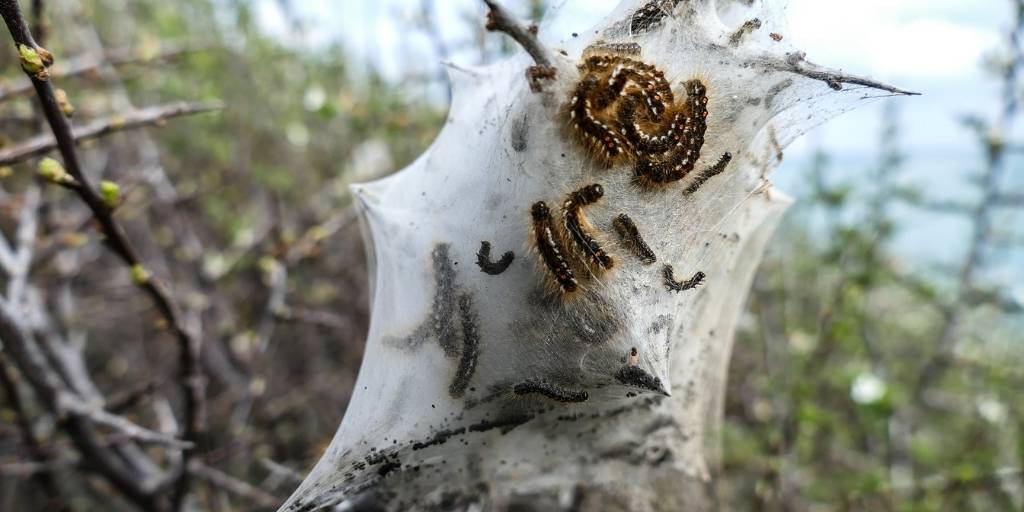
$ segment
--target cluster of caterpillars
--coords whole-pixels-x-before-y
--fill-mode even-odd
[[[636,43],[598,44],[585,49],[580,67],[580,77],[564,110],[576,141],[606,168],[631,163],[635,182],[646,188],[661,189],[690,175],[699,159],[707,127],[708,105],[707,87],[696,78],[683,83],[684,97],[678,101],[663,71],[640,60],[641,47]],[[595,278],[614,267],[615,259],[606,250],[584,214],[584,208],[600,200],[604,194],[603,186],[595,183],[571,192],[563,202],[559,215],[554,214],[546,202],[538,200],[531,208],[533,242],[554,288],[564,297],[580,289],[582,279]],[[658,258],[643,238],[635,222],[627,214],[619,214],[612,223],[623,245],[645,265],[653,264]],[[725,152],[714,165],[696,174],[683,191],[690,195],[712,177],[723,172],[733,157]],[[695,288],[705,277],[701,271],[686,281],[675,281],[671,265],[663,268],[664,285],[672,292]]]
[[[664,72],[639,60],[640,47],[634,43],[621,44],[600,44],[587,49],[580,67],[581,77],[567,106],[568,115],[574,134],[599,162],[608,167],[623,163],[632,163],[634,176],[638,183],[648,186],[664,185],[681,180],[693,171],[703,146],[709,112],[706,86],[697,78],[684,83],[685,97],[678,101]],[[722,169],[732,158],[728,153],[722,157]]]

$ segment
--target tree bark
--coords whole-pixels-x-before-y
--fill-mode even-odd
[[[811,64],[796,49],[770,35],[778,23],[769,12],[752,12],[744,2],[697,0],[624,1],[600,26],[573,34],[549,34],[518,25],[492,1],[488,28],[509,33],[530,51],[479,70],[450,67],[455,99],[445,127],[431,148],[410,167],[385,179],[353,187],[369,248],[374,307],[365,356],[352,400],[330,448],[281,510],[308,512],[343,502],[357,510],[702,510],[714,508],[714,483],[727,368],[735,329],[764,249],[790,200],[772,188],[767,174],[781,162],[783,148],[809,128],[872,97],[872,91],[906,94],[889,86]],[[574,130],[570,106],[588,78],[580,60],[594,54],[613,55],[620,64],[643,62],[664,73],[677,102],[700,100],[690,89],[695,79],[707,87],[706,133],[691,173],[662,182],[643,173],[640,150],[608,164]],[[581,262],[597,253],[572,253],[571,193],[597,183],[603,193],[583,209],[586,230],[615,264],[609,271]],[[550,206],[553,230],[579,287],[551,279],[554,259],[545,263],[537,201]],[[617,237],[625,213],[651,252],[639,255],[637,241]],[[572,26],[572,20],[555,11],[545,27]],[[643,97],[635,81],[622,94]],[[697,105],[686,123],[700,121]]]

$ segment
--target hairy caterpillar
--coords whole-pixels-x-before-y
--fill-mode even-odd
[[[563,225],[574,246],[584,254],[582,259],[588,260],[604,270],[611,269],[614,265],[614,261],[600,245],[591,233],[590,226],[583,214],[582,208],[598,201],[604,194],[603,187],[599,184],[591,184],[571,193],[564,202],[562,211],[563,217]]]
[[[641,236],[637,227],[631,218],[625,214],[619,214],[613,221],[613,227],[619,235],[622,242],[629,249],[646,265],[656,262],[657,258],[655,254]]]
[[[580,66],[581,78],[574,89],[566,110],[577,141],[607,167],[622,162],[633,162],[635,179],[639,184],[650,187],[679,181],[691,172],[699,159],[707,127],[708,105],[707,87],[700,80],[694,79],[684,83],[685,98],[678,102],[662,71],[633,57],[628,51],[639,50],[639,46],[599,44],[586,49]]]
[[[702,283],[706,276],[703,272],[699,271],[694,274],[690,279],[679,281],[675,280],[673,267],[670,265],[665,265],[663,272],[664,281],[666,286],[669,291],[679,292],[696,288],[696,287]]]
[[[533,233],[536,247],[547,270],[554,280],[558,288],[564,293],[572,293],[578,289],[578,282],[566,258],[566,254],[555,228],[550,209],[544,201],[538,201],[532,205],[531,212],[533,227]]]
[[[672,15],[673,11],[683,0],[651,0],[632,13],[626,19],[616,23],[604,32],[609,36],[638,35],[651,30],[661,25],[664,19]]]
[[[725,152],[717,163],[699,173],[696,177],[684,191],[685,194],[691,194],[695,192],[709,179],[723,172],[733,158],[730,152]]]
[[[588,393],[584,390],[574,390],[562,388],[541,380],[535,379],[529,379],[513,386],[513,392],[517,395],[538,394],[557,401],[577,403],[586,401],[588,398]]]

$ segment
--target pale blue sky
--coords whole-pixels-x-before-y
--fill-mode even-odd
[[[959,125],[959,118],[968,113],[994,114],[997,85],[984,74],[981,63],[998,48],[1011,16],[1009,2],[998,0],[789,0],[787,12],[789,23],[785,37],[819,63],[871,76],[924,93],[923,97],[897,99],[903,130],[901,141],[908,155],[908,179],[938,196],[963,197],[963,179],[980,164],[973,136]],[[440,59],[428,37],[414,27],[421,0],[304,0],[293,2],[308,24],[299,34],[291,33],[278,10],[276,0],[261,0],[258,16],[267,29],[314,46],[339,41],[365,66],[370,63],[396,82],[406,73],[434,75]],[[801,172],[814,148],[826,149],[834,158],[836,179],[855,180],[874,159],[883,103],[878,103],[838,118],[792,145],[774,179],[781,189],[799,197],[803,193]],[[958,258],[963,246],[965,226],[953,219],[908,210],[903,213],[906,228],[896,247],[911,266]],[[433,7],[438,25],[455,63],[478,64],[480,57],[474,50],[458,50],[473,44],[473,24],[484,18],[479,0],[436,0]],[[598,20],[619,0],[569,0],[583,28]],[[1015,283],[1024,302],[1024,275],[1019,257],[999,265],[994,278]],[[505,0],[512,7],[526,3],[520,0]],[[1015,218],[1019,227],[1024,218]]]

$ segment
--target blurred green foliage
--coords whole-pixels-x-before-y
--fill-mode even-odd
[[[838,183],[829,177],[829,157],[819,153],[805,175],[812,192],[793,207],[762,266],[753,289],[746,325],[739,335],[732,360],[724,434],[723,497],[734,510],[1017,510],[1021,509],[1024,408],[1024,342],[1019,311],[992,302],[964,303],[967,293],[957,288],[956,278],[936,270],[917,268],[894,257],[890,244],[900,231],[898,208],[910,197],[922,198],[900,180],[905,157],[900,151],[896,113],[889,109],[881,136],[878,163],[866,172],[869,179]],[[951,327],[957,345],[947,354],[940,341]],[[956,307],[964,319],[957,327],[948,325]],[[1005,286],[977,284],[995,293]]]

